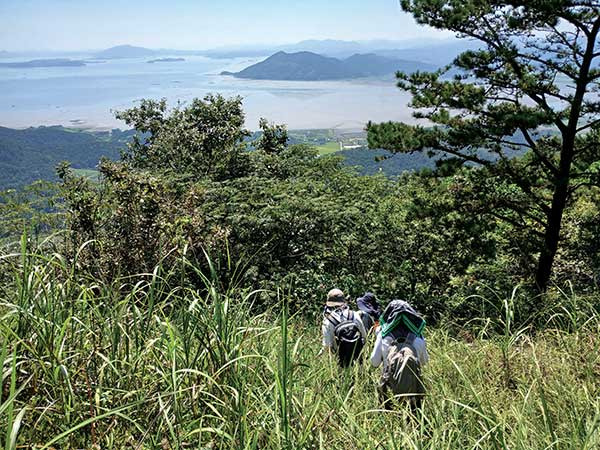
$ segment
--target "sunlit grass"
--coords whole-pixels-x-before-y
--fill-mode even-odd
[[[492,334],[487,326],[459,333],[460,338],[442,329],[429,330],[427,338],[432,361],[423,371],[428,392],[422,416],[410,422],[405,410],[382,412],[375,392],[380,373],[365,362],[343,371],[328,356],[318,356],[321,329],[298,313],[289,316],[283,292],[278,309],[257,315],[249,313],[257,294],[213,283],[211,275],[195,274],[205,281],[198,290],[184,286],[159,268],[152,273],[106,283],[85,278],[61,255],[48,253],[27,254],[25,239],[21,252],[3,256],[0,265],[9,276],[0,291],[3,379],[0,418],[5,447],[80,448],[387,448],[508,448],[512,449],[555,448],[594,449],[600,445],[600,319],[580,310],[588,318],[575,328],[571,310],[560,308],[544,331],[516,330],[505,324],[504,334]]]

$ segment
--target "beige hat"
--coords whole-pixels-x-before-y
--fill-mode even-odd
[[[339,289],[336,288],[329,291],[327,295],[327,299],[326,304],[327,307],[336,307],[341,306],[346,304],[346,299],[343,292]]]

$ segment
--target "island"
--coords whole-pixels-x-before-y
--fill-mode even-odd
[[[94,57],[98,59],[114,59],[137,58],[148,57],[157,55],[157,51],[151,49],[140,47],[133,46],[129,45],[121,45],[112,47],[95,54]]]
[[[356,54],[345,59],[339,59],[325,56],[310,52],[288,53],[281,51],[263,61],[248,67],[241,71],[234,73],[225,71],[220,74],[240,78],[262,80],[311,81],[354,79],[358,78],[379,77],[393,74],[398,71],[412,72],[419,71],[429,71],[436,70],[435,66],[420,62],[389,58],[373,54]]]
[[[186,60],[183,58],[158,58],[160,59],[156,59],[147,61],[147,63],[151,64],[156,63],[160,63],[179,62],[183,62]]]
[[[85,62],[80,60],[62,59],[38,59],[34,60],[20,62],[0,63],[0,68],[37,68],[60,67],[79,67],[87,65]]]

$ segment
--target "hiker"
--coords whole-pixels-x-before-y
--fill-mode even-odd
[[[339,362],[342,367],[347,367],[359,357],[366,340],[366,331],[360,316],[349,308],[346,298],[341,290],[337,289],[333,289],[328,292],[323,315],[322,334],[323,332],[323,348],[320,353],[327,349],[328,353],[333,353],[337,354]]]
[[[381,379],[379,389],[380,399],[386,409],[391,408],[391,398],[395,396],[400,400],[408,402],[414,414],[420,407],[425,391],[421,378],[421,368],[426,365],[429,359],[423,334],[425,322],[419,313],[406,302],[401,300],[393,300],[385,309],[380,318],[381,324],[377,332],[376,342],[371,357],[371,362],[374,367],[378,367],[383,363]]]
[[[371,331],[376,329],[379,324],[379,318],[381,314],[381,309],[374,294],[367,291],[363,296],[357,299],[357,305],[359,309],[358,313],[365,327],[365,329],[369,335]]]

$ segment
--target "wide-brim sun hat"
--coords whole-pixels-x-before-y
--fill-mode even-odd
[[[381,314],[381,309],[374,294],[367,291],[363,296],[357,299],[357,305],[360,310],[367,313],[373,317],[378,319]]]

